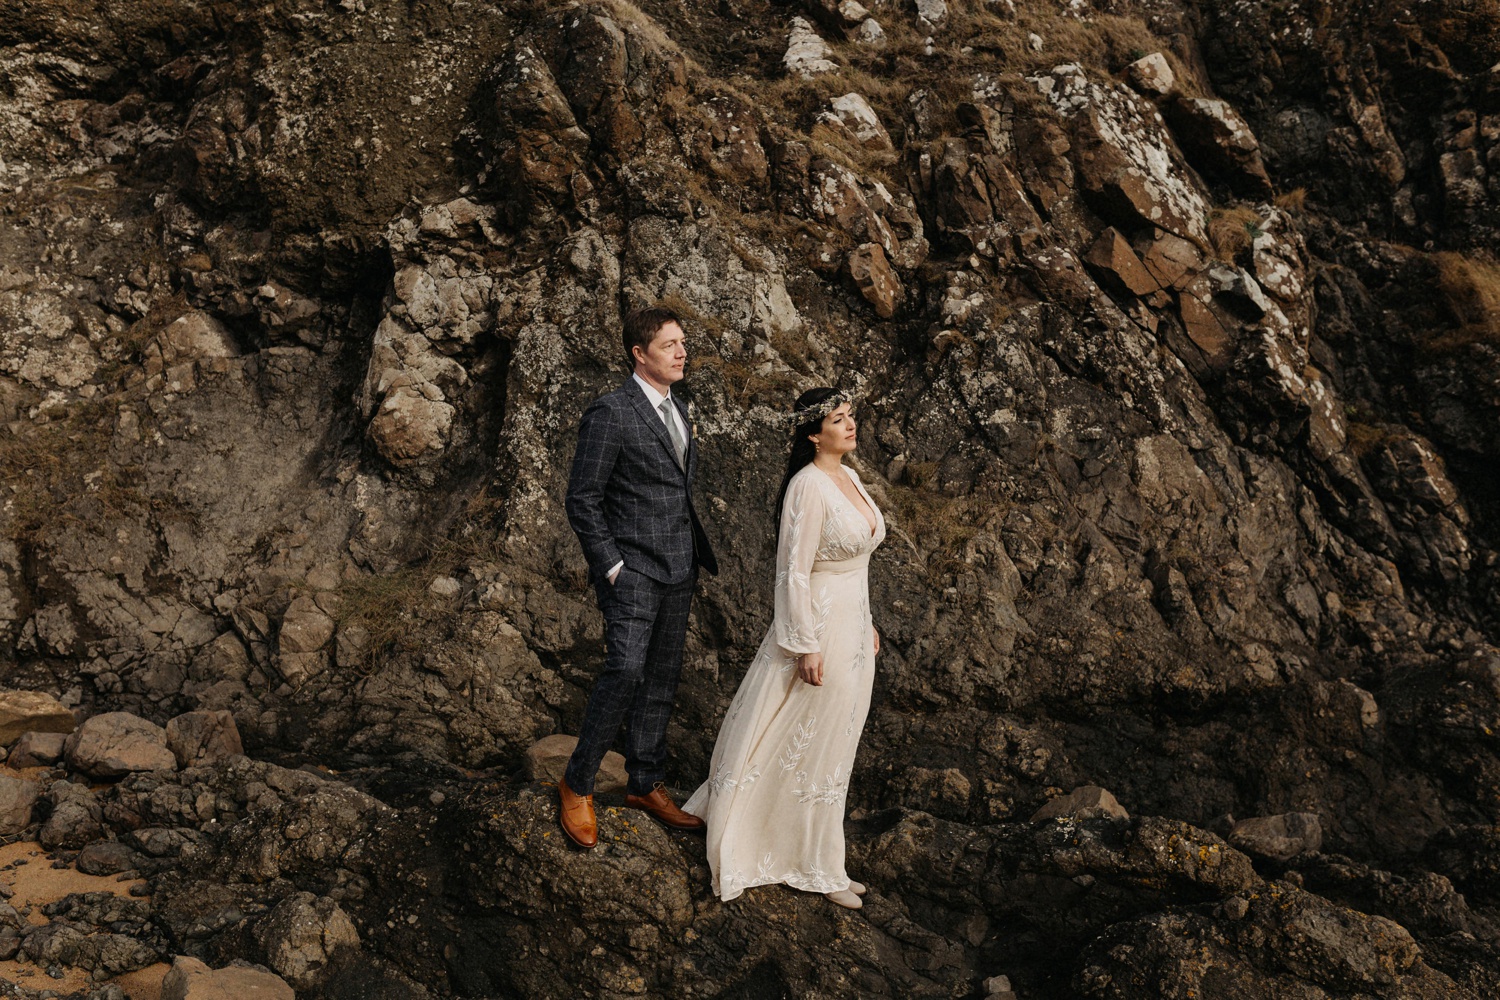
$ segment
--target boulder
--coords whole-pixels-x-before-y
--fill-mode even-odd
[[[33,781],[0,774],[0,837],[18,834],[31,824],[34,803],[40,794],[40,784]]]
[[[891,138],[865,97],[858,93],[848,93],[832,100],[831,109],[820,114],[819,121],[865,149],[877,152],[892,152],[894,148]]]
[[[58,762],[62,757],[67,735],[60,732],[41,732],[31,731],[22,735],[11,750],[6,762],[11,768],[18,769],[39,766],[49,766]]]
[[[40,843],[48,849],[58,848],[77,849],[103,836],[102,817],[102,806],[86,786],[65,780],[57,780],[48,788],[47,797],[51,804],[51,811],[38,836]]]
[[[1202,262],[1202,255],[1192,242],[1170,233],[1158,232],[1155,238],[1141,250],[1139,255],[1143,265],[1156,281],[1163,287],[1183,287]]]
[[[1212,288],[1206,280],[1200,280],[1183,291],[1179,298],[1180,316],[1188,336],[1201,351],[1210,367],[1217,370],[1226,369],[1233,358],[1235,344],[1234,325],[1225,321],[1213,306]]]
[[[135,851],[123,843],[112,841],[104,841],[89,844],[82,849],[75,862],[78,871],[91,875],[100,876],[112,875],[138,868],[140,860]]]
[[[218,763],[245,752],[232,714],[228,710],[187,712],[168,721],[165,731],[167,743],[179,766],[183,768]]]
[[[1033,814],[1030,821],[1034,823],[1063,818],[1081,820],[1102,818],[1117,820],[1129,820],[1129,814],[1111,793],[1101,787],[1089,785],[1077,788],[1068,794],[1052,799]]]
[[[1322,837],[1321,824],[1317,813],[1294,812],[1247,819],[1235,824],[1228,839],[1233,846],[1247,853],[1280,862],[1287,862],[1301,855],[1318,851],[1321,847]]]
[[[577,743],[577,737],[555,734],[539,740],[526,751],[526,772],[532,781],[556,782],[562,778],[568,761]],[[621,754],[610,750],[605,756],[595,780],[595,793],[624,793],[628,779],[624,758]]]
[[[166,743],[166,732],[159,726],[132,714],[124,712],[110,712],[87,719],[67,740],[64,749],[69,766],[88,775],[100,778],[117,777],[128,773],[175,769],[176,759]]]
[[[923,30],[932,30],[944,23],[948,17],[948,8],[946,0],[916,0],[916,5],[918,17],[918,27]]]
[[[1147,269],[1122,235],[1112,226],[1102,233],[1083,258],[1101,285],[1113,294],[1143,297],[1159,289],[1160,285]]]
[[[359,949],[360,942],[358,933],[351,919],[333,900],[302,891],[285,898],[256,926],[255,935],[265,952],[270,965],[297,989],[311,989],[319,983],[325,968],[339,951]]]
[[[968,811],[972,789],[971,783],[961,770],[954,768],[936,769],[913,767],[905,770],[897,784],[903,806],[949,818],[962,819]]]
[[[156,340],[164,367],[180,362],[208,358],[224,358],[237,356],[240,352],[232,334],[217,318],[199,310],[191,310],[176,319],[163,330]]]
[[[863,296],[873,305],[878,316],[887,320],[893,316],[904,298],[904,289],[900,280],[887,258],[883,249],[878,243],[865,243],[851,252],[848,261],[850,275]]]
[[[214,970],[199,960],[185,956],[178,956],[162,981],[161,1000],[297,1000],[294,990],[280,977],[257,968],[241,964]]]
[[[1136,91],[1150,97],[1166,97],[1176,90],[1175,75],[1164,55],[1159,52],[1146,55],[1127,66],[1124,72],[1127,80]]]
[[[76,724],[72,712],[54,697],[46,693],[34,691],[0,691],[0,745],[8,745],[28,731],[61,733],[66,734],[72,732]]]
[[[1267,197],[1273,189],[1261,157],[1259,144],[1247,123],[1231,105],[1220,99],[1178,97],[1165,107],[1166,117],[1184,153],[1191,163],[1206,175],[1219,177],[1241,194],[1252,197]]]
[[[444,400],[441,390],[429,382],[408,380],[406,384],[392,385],[371,421],[368,430],[371,439],[382,455],[395,466],[404,467],[441,452],[446,448],[455,413],[454,407]]]
[[[792,19],[787,49],[783,57],[783,63],[789,73],[794,73],[806,77],[838,70],[838,64],[831,59],[832,52],[828,45],[817,33],[810,22],[800,16]]]

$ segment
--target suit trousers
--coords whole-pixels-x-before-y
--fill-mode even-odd
[[[595,777],[604,756],[611,747],[623,723],[626,729],[625,751],[629,794],[648,794],[657,782],[665,781],[666,733],[680,675],[690,606],[697,570],[684,583],[664,584],[624,566],[612,586],[606,579],[596,583],[596,592],[605,623],[606,662],[588,700],[578,742],[564,774],[569,787],[577,795],[592,795]]]

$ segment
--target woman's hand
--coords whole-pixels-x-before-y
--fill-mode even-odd
[[[879,631],[872,624],[874,654],[878,654],[880,651],[881,643]]]
[[[798,676],[805,682],[815,686],[821,686],[823,681],[823,657],[821,652],[799,654],[797,661]]]

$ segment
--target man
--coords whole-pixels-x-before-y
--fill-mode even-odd
[[[583,415],[566,501],[568,518],[582,545],[605,623],[606,662],[588,701],[578,743],[559,786],[561,823],[565,833],[578,845],[591,849],[597,842],[597,822],[592,801],[595,775],[623,722],[626,726],[627,806],[643,809],[670,828],[702,830],[704,821],[681,811],[665,791],[666,732],[680,672],[690,603],[699,565],[716,574],[717,565],[690,496],[697,457],[685,404],[670,389],[683,377],[686,354],[684,332],[675,313],[659,306],[634,310],[625,319],[622,343],[634,371],[621,387],[595,401]]]

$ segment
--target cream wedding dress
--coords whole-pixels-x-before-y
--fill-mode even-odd
[[[853,470],[843,467],[875,516],[875,529],[826,472],[811,463],[791,478],[784,503],[776,563],[774,619],[726,714],[714,751],[708,779],[683,805],[684,810],[707,820],[707,853],[716,893],[726,902],[739,896],[745,888],[776,882],[820,894],[849,888],[850,881],[845,871],[844,806],[855,754],[871,700],[875,659],[867,577],[869,556],[885,537],[885,520]],[[817,650],[823,652],[823,685],[815,686],[798,679],[796,655]]]

